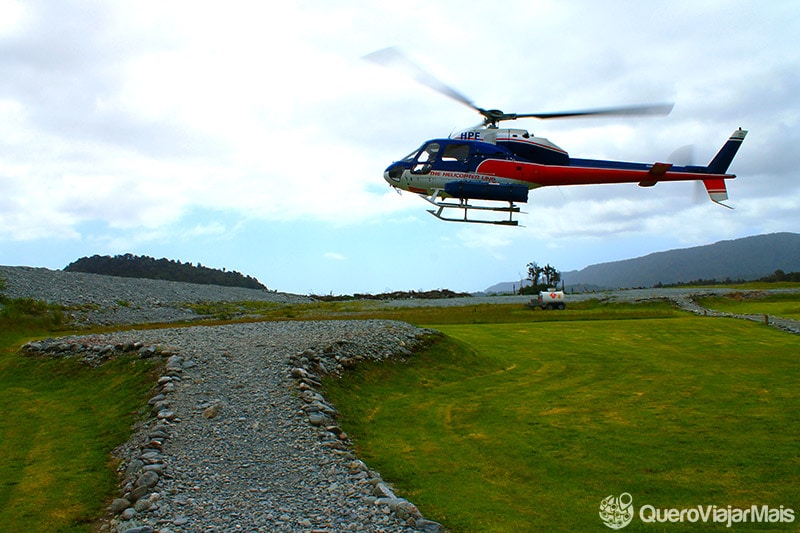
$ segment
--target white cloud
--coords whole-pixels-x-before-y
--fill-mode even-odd
[[[11,35],[18,30],[24,15],[24,6],[19,2],[15,0],[0,0],[0,12],[3,16],[0,16],[0,37],[6,35]]]

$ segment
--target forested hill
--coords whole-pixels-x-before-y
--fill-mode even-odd
[[[187,282],[192,283],[267,290],[267,287],[251,276],[247,276],[235,271],[220,270],[178,261],[127,254],[122,255],[83,257],[65,267],[63,271],[91,273],[114,276]]]
[[[718,242],[708,245],[655,253],[634,259],[591,265],[582,270],[562,273],[567,285],[590,285],[608,288],[629,287],[650,287],[663,284],[687,283],[696,281],[755,280],[771,275],[777,271],[794,272],[800,270],[800,234],[790,233],[774,233]]]

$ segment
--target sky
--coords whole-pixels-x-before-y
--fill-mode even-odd
[[[0,264],[60,269],[83,256],[132,253],[233,270],[256,277],[271,289],[301,294],[343,294],[442,289],[471,292],[524,277],[527,263],[549,264],[564,272],[600,263],[765,233],[800,232],[800,6],[795,0],[762,2],[687,0],[656,1],[510,0],[502,2],[309,0],[280,2],[242,1],[0,0]],[[479,114],[395,71],[363,60],[363,55],[393,45],[481,107],[523,113],[667,102],[676,104],[667,117],[586,118],[505,123],[547,138],[576,157],[645,162],[665,161],[679,147],[692,144],[696,164],[706,164],[738,126],[750,131],[729,171],[739,176],[728,183],[731,211],[698,197],[693,183],[663,183],[647,189],[632,184],[547,188],[531,191],[519,228],[442,222],[427,213],[428,203],[411,193],[398,194],[382,179],[383,169],[429,140],[478,124]]]

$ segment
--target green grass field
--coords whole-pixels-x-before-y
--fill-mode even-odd
[[[678,315],[678,311],[669,303],[660,301],[638,303],[633,309],[630,305],[594,300],[569,303],[567,310],[553,313],[530,309],[519,303],[460,305],[443,307],[431,306],[403,306],[392,308],[375,301],[318,302],[306,304],[278,304],[270,302],[216,302],[187,305],[198,314],[213,318],[223,323],[240,320],[244,321],[263,320],[273,321],[294,320],[368,319],[373,318],[392,319],[417,324],[463,324],[527,322],[531,321],[600,320],[632,318],[663,318]]]
[[[28,339],[52,335],[63,323],[56,310],[31,302],[11,302],[0,313],[0,456],[0,529],[7,531],[91,531],[93,524],[116,493],[118,483],[110,452],[130,437],[131,427],[146,405],[146,394],[153,384],[153,365],[133,358],[125,358],[109,362],[98,368],[90,368],[75,360],[21,356],[16,349]]]
[[[630,492],[636,505],[648,503],[661,508],[681,508],[702,505],[748,507],[753,504],[800,508],[800,338],[755,323],[679,315],[673,318],[432,325],[447,336],[431,350],[402,364],[367,365],[339,380],[326,380],[326,393],[340,411],[344,428],[354,438],[359,455],[428,515],[458,532],[574,531],[606,529],[598,518],[599,502],[606,496]],[[682,531],[680,524],[647,525],[647,530]]]

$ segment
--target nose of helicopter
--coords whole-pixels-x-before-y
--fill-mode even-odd
[[[397,186],[399,183],[405,168],[404,166],[398,163],[392,163],[384,172],[384,178],[390,185]]]

